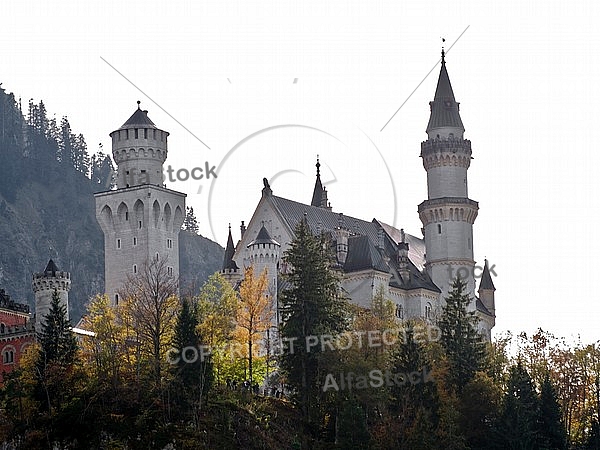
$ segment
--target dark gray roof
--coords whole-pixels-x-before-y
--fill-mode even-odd
[[[235,248],[233,242],[231,231],[231,227],[229,227],[229,234],[225,252],[223,266],[223,270],[231,269],[235,270],[239,269],[233,258],[235,252]]]
[[[45,275],[54,277],[55,275],[59,270],[56,265],[52,259],[50,259],[44,271]]]
[[[352,236],[348,239],[348,254],[343,268],[346,273],[369,269],[374,269],[385,273],[389,272],[390,268],[385,262],[381,254],[377,249],[370,241],[367,236],[362,235]]]
[[[134,126],[141,126],[145,128],[156,128],[155,124],[151,121],[147,114],[149,112],[144,110],[144,111],[140,109],[138,101],[138,108],[132,115],[120,128],[128,128]]]
[[[271,238],[271,237],[266,229],[263,225],[259,231],[259,232],[256,238],[248,244],[248,248],[249,247],[256,244],[269,244],[280,245],[278,242]]]
[[[485,289],[486,290],[491,290],[495,291],[495,287],[494,285],[489,271],[487,259],[486,258],[479,286],[479,290]]]
[[[438,80],[434,101],[430,103],[431,114],[426,131],[429,132],[433,129],[443,127],[455,127],[461,129],[464,133],[464,127],[459,112],[459,104],[455,99],[446,67],[444,57],[442,57],[442,64]]]
[[[320,177],[320,163],[318,159],[316,165],[317,171],[316,180],[311,203],[311,206],[315,206],[317,207],[321,206],[322,202],[323,194],[323,188]]]
[[[490,311],[486,308],[482,301],[478,298],[476,300],[476,307],[477,311],[478,311],[489,316],[493,316]]]
[[[386,273],[392,273],[391,286],[406,289],[413,289],[424,288],[436,292],[441,292],[426,273],[411,260],[414,256],[418,264],[422,264],[420,247],[424,247],[423,241],[408,234],[405,235],[409,245],[410,270],[411,275],[409,284],[404,284],[398,274],[398,248],[395,236],[400,235],[400,231],[375,219],[370,222],[348,216],[323,208],[304,204],[280,197],[271,196],[272,202],[292,231],[304,217],[313,233],[323,232],[333,235],[334,230],[341,226],[349,230],[348,253],[343,269],[347,273],[368,269],[372,269]],[[383,229],[383,248],[378,248],[381,244],[379,238],[379,229]],[[416,253],[411,253],[411,241],[417,249]]]

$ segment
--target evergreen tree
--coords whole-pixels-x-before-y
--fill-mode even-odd
[[[58,291],[54,290],[52,297],[49,311],[45,318],[38,318],[42,321],[41,330],[37,336],[40,346],[40,350],[36,364],[36,369],[37,384],[35,390],[35,395],[47,411],[60,410],[62,404],[68,395],[70,387],[67,382],[71,377],[77,350],[77,343],[67,316],[66,306],[61,303]]]
[[[199,229],[197,220],[192,207],[186,207],[186,215],[184,221],[182,225],[182,229],[190,232],[197,235],[199,234]]]
[[[551,381],[548,373],[546,373],[540,388],[539,417],[538,423],[539,445],[539,450],[561,450],[566,448],[566,433],[555,389]]]
[[[441,333],[440,342],[450,363],[450,383],[460,393],[466,384],[474,377],[476,372],[484,367],[485,345],[477,329],[478,320],[474,311],[468,311],[468,307],[471,302],[470,296],[464,292],[467,284],[458,277],[453,282],[440,318],[438,323]]]
[[[340,409],[337,420],[337,443],[339,448],[348,449],[369,449],[370,437],[366,421],[366,413],[356,399],[351,397],[342,403],[339,408]]]
[[[497,429],[498,434],[496,440],[499,449],[514,450],[536,449],[538,441],[538,425],[537,421],[539,401],[531,377],[520,360],[510,370],[507,391],[504,397],[503,405]]]
[[[418,324],[411,321],[404,323],[403,331],[393,355],[391,367],[391,372],[395,374],[409,374],[419,372],[422,376],[416,384],[406,380],[400,385],[395,383],[390,389],[390,396],[389,407],[393,417],[398,421],[398,448],[414,448],[415,443],[420,443],[420,448],[434,448],[433,444],[439,420],[439,399],[436,384],[430,378],[428,374],[431,369],[424,345],[415,340]]]
[[[66,306],[60,302],[60,297],[56,289],[53,291],[49,312],[45,318],[38,318],[42,323],[41,330],[38,334],[37,338],[41,346],[40,358],[40,362],[44,368],[51,364],[57,364],[63,366],[67,366],[74,363],[77,347],[77,343],[67,316]]]
[[[310,435],[315,433],[315,425],[320,419],[319,415],[324,405],[319,403],[319,398],[322,393],[322,382],[325,378],[327,370],[325,359],[320,357],[320,346],[313,346],[307,349],[306,340],[309,336],[334,335],[341,332],[347,328],[347,305],[338,292],[338,281],[332,270],[333,258],[326,236],[315,237],[312,233],[306,221],[302,220],[297,225],[294,232],[295,236],[284,256],[292,271],[284,277],[291,287],[283,291],[280,300],[283,322],[281,329],[281,337],[293,346],[283,350],[280,360],[282,370],[286,374],[288,382],[295,392],[303,416],[305,428],[303,435],[305,439],[303,443],[306,447]]]
[[[198,331],[197,307],[189,300],[184,298],[177,320],[173,342],[173,346],[178,354],[177,362],[172,366],[173,380],[174,404],[178,406],[177,411],[180,416],[191,415],[195,423],[197,423],[198,413],[202,407],[202,400],[207,394],[212,384],[213,378],[212,365],[209,357],[198,349],[204,343]]]
[[[115,168],[110,156],[103,153],[102,148],[102,144],[100,144],[100,151],[96,154],[92,155],[90,162],[90,178],[92,182],[98,184],[100,189],[111,190],[115,185]]]

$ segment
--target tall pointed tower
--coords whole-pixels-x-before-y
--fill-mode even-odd
[[[164,261],[168,274],[179,278],[179,257],[178,236],[184,217],[186,194],[167,189],[163,183],[163,164],[167,156],[167,138],[169,133],[157,128],[148,116],[147,111],[141,110],[138,101],[138,108],[120,128],[111,133],[113,158],[118,166],[117,190],[96,193],[96,217],[104,233],[105,243],[105,291],[114,305],[119,302],[119,293],[128,275],[135,275],[141,272],[145,264],[149,264],[153,261]]]
[[[430,104],[431,113],[427,129],[428,139],[421,144],[421,155],[424,167],[427,173],[428,198],[417,207],[422,222],[426,251],[426,268],[433,281],[442,291],[442,296],[446,295],[453,279],[458,275],[467,282],[467,291],[473,298],[475,289],[473,247],[473,225],[478,213],[478,203],[468,198],[467,173],[471,159],[471,142],[463,138],[464,128],[459,112],[459,104],[455,99],[446,67],[444,50],[442,50],[441,68],[434,99]],[[475,301],[471,306],[475,309]]]

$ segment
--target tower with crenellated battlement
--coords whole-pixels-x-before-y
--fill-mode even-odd
[[[185,194],[167,189],[163,183],[163,164],[167,156],[167,140],[169,133],[156,127],[148,116],[147,111],[141,110],[138,103],[138,108],[128,120],[118,129],[111,133],[113,158],[118,166],[117,189],[112,191],[96,193],[96,217],[104,233],[105,263],[105,291],[114,305],[119,302],[119,293],[127,280],[128,275],[134,276],[142,272],[145,266],[153,261],[163,261],[169,275],[177,279],[179,275],[179,232],[185,216]]]

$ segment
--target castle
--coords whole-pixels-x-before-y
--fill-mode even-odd
[[[458,275],[466,281],[468,293],[473,300],[470,306],[479,319],[479,330],[488,341],[495,323],[495,289],[486,260],[477,287],[473,249],[473,226],[478,213],[478,203],[468,197],[467,173],[472,158],[471,141],[464,139],[464,128],[446,67],[445,56],[442,51],[441,68],[426,130],[428,139],[421,143],[421,156],[427,176],[428,198],[418,205],[418,213],[423,226],[421,239],[376,219],[367,221],[334,212],[320,178],[320,163],[317,158],[316,179],[310,204],[275,196],[266,178],[260,199],[247,228],[242,221],[240,241],[235,246],[230,228],[221,273],[235,286],[243,279],[243,268],[253,264],[256,273],[267,270],[270,294],[276,306],[279,293],[286,287],[280,276],[290,270],[283,256],[294,237],[294,230],[299,221],[306,220],[313,233],[328,233],[334,246],[338,269],[342,272],[341,288],[350,300],[367,308],[379,289],[394,303],[397,319],[421,318],[432,321],[439,314],[453,279]],[[104,233],[105,249],[105,291],[114,305],[118,304],[120,292],[130,276],[138,275],[151,261],[163,261],[169,276],[179,278],[179,232],[184,219],[186,195],[166,188],[163,182],[163,165],[167,156],[167,132],[157,127],[139,107],[120,128],[111,133],[113,157],[118,167],[117,189],[95,194],[97,219]],[[35,332],[47,314],[54,289],[68,312],[68,293],[71,284],[70,273],[61,271],[51,259],[44,271],[33,275],[32,286],[35,293],[35,319],[31,318],[28,306],[16,303],[0,289],[0,372],[8,372],[16,366],[23,352],[35,340]],[[76,334],[90,334],[84,330],[74,328]]]
[[[422,225],[423,240],[376,219],[370,222],[334,212],[320,178],[320,164],[317,159],[316,180],[310,205],[276,196],[265,178],[261,197],[247,228],[242,221],[240,241],[234,246],[230,227],[222,271],[223,275],[233,284],[239,283],[243,276],[243,268],[254,264],[255,273],[268,270],[269,292],[275,304],[282,289],[281,277],[288,269],[284,255],[294,237],[294,230],[299,221],[306,220],[313,233],[327,233],[334,244],[338,267],[343,273],[341,287],[351,301],[368,308],[376,292],[382,288],[386,297],[393,301],[398,319],[422,318],[433,321],[439,314],[454,278],[458,275],[467,283],[467,292],[473,300],[470,307],[479,319],[479,330],[487,340],[491,340],[491,331],[495,324],[495,289],[487,262],[483,265],[476,296],[476,266],[473,253],[473,225],[478,213],[478,203],[468,197],[467,174],[472,157],[471,142],[463,137],[465,131],[447,71],[444,52],[442,52],[441,67],[434,99],[430,104],[430,117],[426,130],[428,139],[421,143],[421,156],[427,176],[428,198],[417,207]]]

